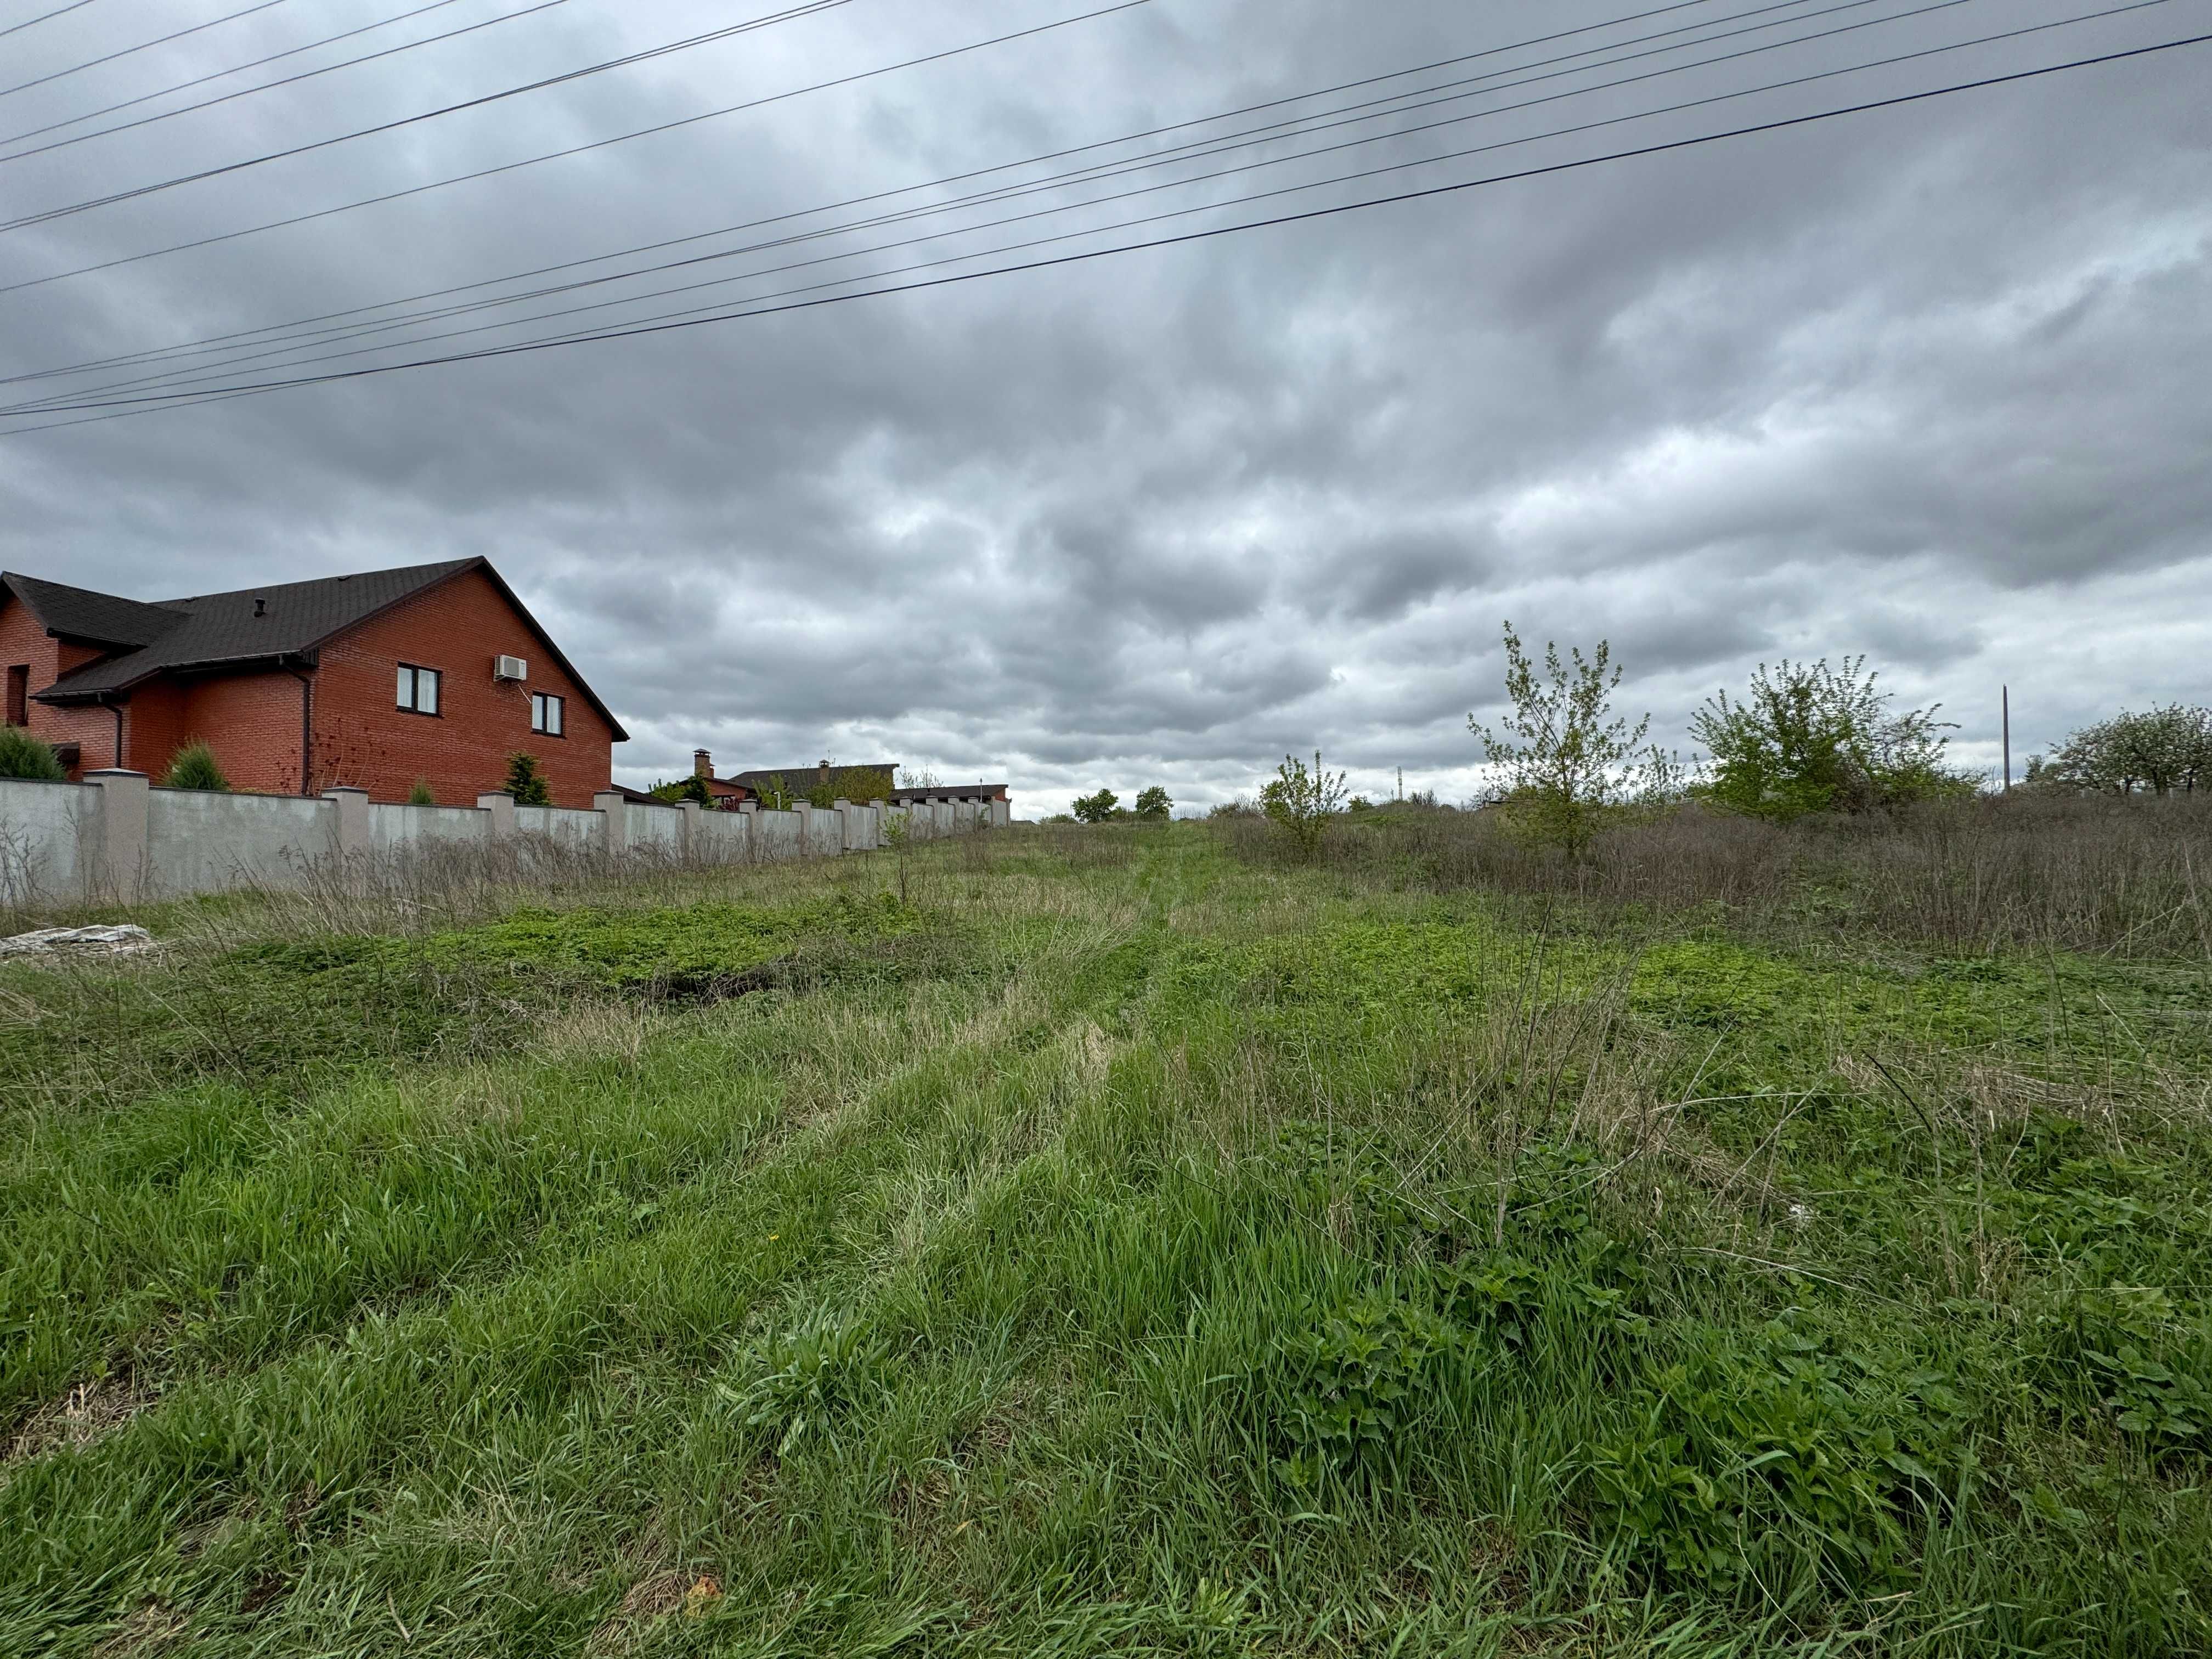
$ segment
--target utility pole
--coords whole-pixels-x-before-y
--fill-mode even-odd
[[[1397,769],[1397,781],[1396,799],[1401,801],[1404,799],[1403,781],[1403,769],[1401,765]]]
[[[2008,685],[2001,688],[2004,778],[2004,791],[2008,793],[2011,790],[2013,776],[2009,730],[2009,710]]]

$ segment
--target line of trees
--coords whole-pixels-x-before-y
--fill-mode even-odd
[[[1153,784],[1140,791],[1130,808],[1121,807],[1119,796],[1113,790],[1103,787],[1089,796],[1079,797],[1071,803],[1070,811],[1058,819],[1091,824],[1133,821],[1166,822],[1172,814],[1174,801],[1164,787]]]
[[[1515,833],[1577,858],[1603,829],[1688,803],[1783,823],[1816,815],[1866,815],[1978,793],[1986,776],[1953,764],[1946,753],[1955,723],[1941,719],[1941,706],[1898,707],[1863,656],[1761,664],[1741,694],[1720,690],[1694,713],[1689,731],[1706,757],[1693,767],[1647,742],[1650,715],[1632,720],[1612,708],[1623,673],[1602,640],[1590,654],[1547,643],[1540,664],[1508,621],[1504,629],[1508,714],[1495,725],[1467,718],[1502,787],[1491,802]],[[2076,732],[2049,755],[2030,758],[2028,787],[2161,796],[2212,787],[2212,709],[2177,704],[2114,716]],[[1302,856],[1316,851],[1329,819],[1344,809],[1343,774],[1327,775],[1316,753],[1311,768],[1289,756],[1261,792],[1260,808]]]
[[[2039,789],[2071,789],[2121,795],[2193,793],[2200,787],[2212,788],[2212,708],[2173,704],[2138,714],[2124,712],[2078,731],[2047,756],[2031,756],[2027,766],[2026,785]]]

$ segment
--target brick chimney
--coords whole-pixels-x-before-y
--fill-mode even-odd
[[[711,779],[713,775],[710,751],[702,748],[694,750],[694,775],[701,778]]]
[[[830,781],[830,762],[824,757],[818,763],[820,784],[827,785]]]

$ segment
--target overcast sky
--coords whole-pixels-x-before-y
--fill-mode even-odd
[[[481,553],[493,559],[631,730],[617,775],[647,783],[710,747],[720,768],[880,758],[1011,782],[1022,815],[1060,810],[1073,793],[1164,783],[1184,809],[1249,792],[1285,750],[1320,748],[1364,790],[1477,788],[1468,714],[1496,712],[1504,618],[1534,641],[1613,642],[1627,707],[1676,744],[1699,700],[1776,656],[1865,654],[1904,699],[1945,704],[1961,759],[1994,767],[1999,686],[2012,686],[2017,757],[2116,707],[2212,694],[2212,46],[1249,233],[821,307],[292,389],[35,432],[0,419],[0,564],[144,599]],[[383,364],[930,264],[942,276],[1508,173],[2212,31],[2212,0],[2187,0],[1663,115],[1639,112],[2105,9],[2108,0],[1868,1],[1726,0],[824,216],[830,205],[1656,9],[1651,0],[1155,0],[1131,9],[477,180],[0,294],[0,373],[19,374],[287,323],[784,215],[808,216],[532,284],[717,252],[1183,143],[1487,75],[1449,103],[1186,163],[433,322],[197,371],[256,379]],[[854,0],[715,44],[0,234],[4,286],[434,182],[1074,16],[1103,0]],[[409,21],[0,147],[0,217],[10,221],[392,120],[769,13],[776,6],[572,0],[448,40],[12,162],[24,149],[523,9],[532,0],[452,0]],[[425,0],[293,0],[0,98],[0,134],[21,134],[404,12]],[[96,1],[0,38],[0,85],[11,87],[238,9],[248,0]],[[124,366],[3,388],[97,402],[149,369]],[[0,0],[0,29],[58,2]],[[671,298],[648,289],[744,277]]]

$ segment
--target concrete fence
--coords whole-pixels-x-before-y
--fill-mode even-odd
[[[362,790],[338,787],[315,798],[155,789],[143,773],[112,770],[88,773],[82,784],[0,778],[0,902],[20,907],[71,902],[127,902],[249,888],[298,886],[350,867],[386,866],[457,849],[526,847],[616,867],[760,863],[870,851],[887,845],[903,819],[908,839],[922,841],[1011,821],[1006,801],[937,801],[906,809],[881,801],[765,811],[748,803],[736,813],[635,803],[612,791],[596,795],[592,810],[519,806],[505,793],[484,793],[472,808],[373,804]]]

